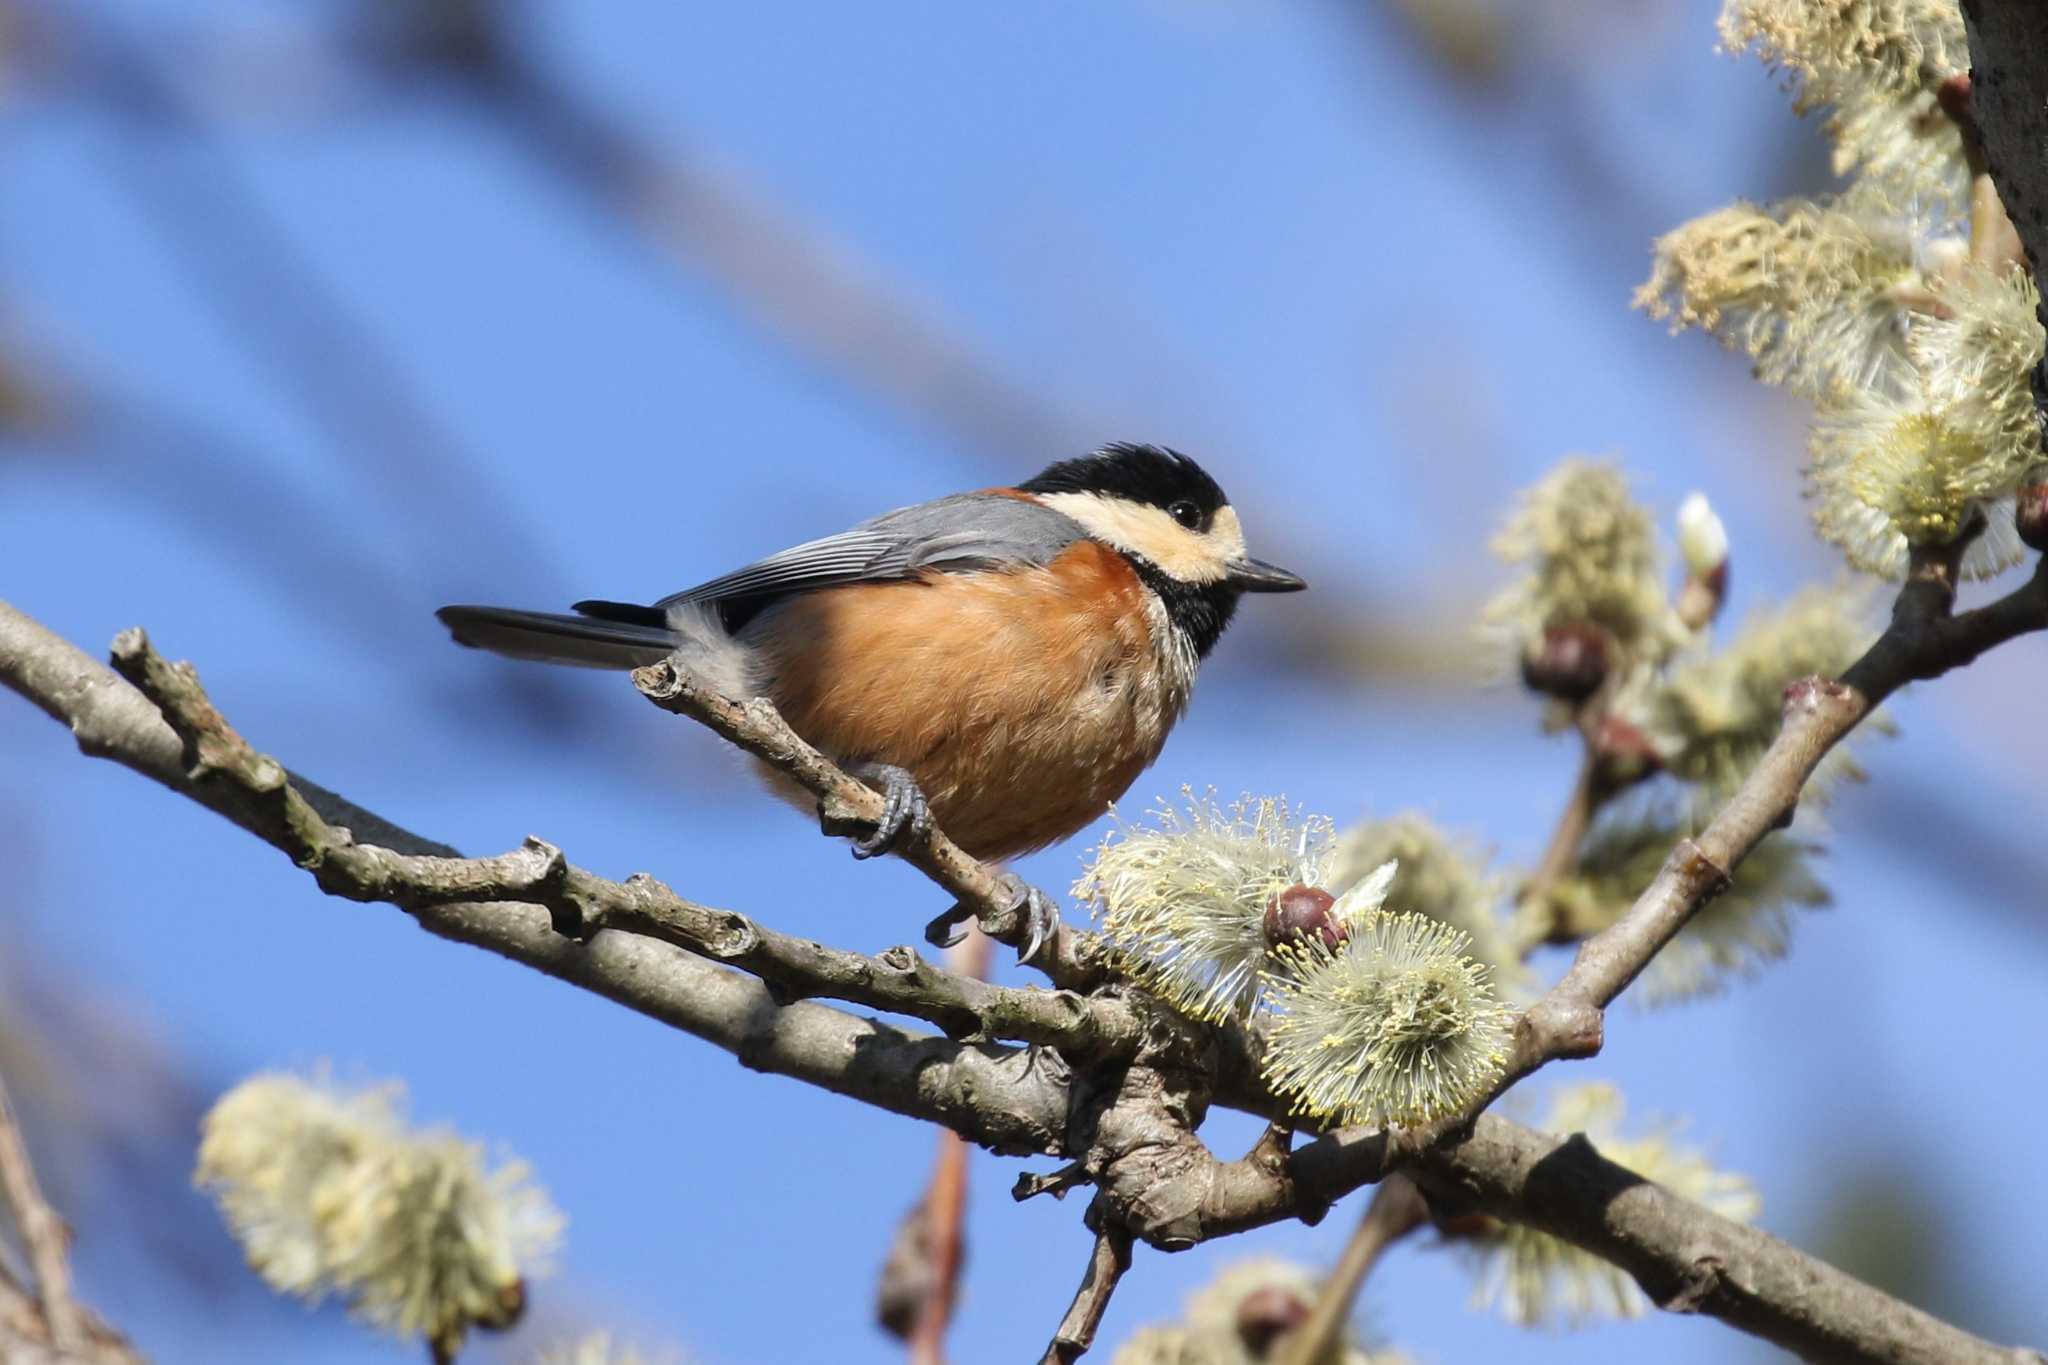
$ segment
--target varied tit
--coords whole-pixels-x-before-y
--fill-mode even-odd
[[[838,535],[805,543],[646,606],[584,600],[568,616],[466,605],[438,612],[457,642],[519,658],[626,670],[671,656],[729,697],[767,696],[795,731],[885,796],[885,818],[853,851],[871,857],[934,820],[965,851],[991,861],[1042,848],[1091,824],[1155,759],[1188,702],[1199,661],[1215,646],[1245,592],[1292,592],[1307,586],[1297,575],[1248,556],[1238,517],[1216,482],[1188,457],[1156,446],[1119,443],[1051,466],[1026,483],[939,499],[886,513]],[[1036,895],[1026,897],[1030,957],[1056,913]],[[772,771],[769,779],[794,799],[805,795]],[[966,917],[958,910],[934,923],[935,933]]]

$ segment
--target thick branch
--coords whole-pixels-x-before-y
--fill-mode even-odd
[[[961,1273],[965,1262],[969,1152],[956,1133],[940,1131],[938,1158],[920,1205],[924,1223],[924,1245],[930,1285],[918,1310],[909,1341],[911,1365],[943,1365],[945,1338],[959,1301]],[[948,950],[948,963],[965,977],[984,978],[990,965],[992,939],[971,930],[965,939]]]
[[[2034,0],[1964,0],[1962,7],[1967,24],[1972,63],[1969,96],[1970,113],[1992,179],[2037,279],[2043,262],[2048,260],[2048,10]],[[2048,413],[2048,356],[2035,366],[2034,385],[2037,407]],[[2048,326],[2048,297],[2036,306],[2038,314]]]
[[[1668,1311],[1709,1315],[1811,1361],[1880,1363],[1935,1362],[1952,1365],[2041,1365],[2039,1352],[1995,1346],[1912,1307],[1757,1229],[1716,1216],[1602,1157],[1581,1134],[1560,1140],[1487,1115],[1464,1141],[1434,1153],[1415,1171],[1438,1213],[1480,1212],[1534,1226],[1594,1253],[1629,1272],[1653,1301]]]
[[[714,1043],[754,1069],[784,1074],[898,1113],[943,1124],[995,1150],[1014,1153],[1063,1151],[1066,1081],[1057,1059],[921,1036],[813,1003],[778,1003],[767,987],[637,933],[598,932],[586,943],[561,936],[539,904],[454,899],[409,908],[424,929],[528,964]],[[249,792],[191,768],[197,758],[150,701],[116,674],[6,604],[0,602],[0,681],[70,727],[84,753],[115,760],[266,838],[287,838],[311,816],[329,825],[338,842],[348,829],[378,839],[378,855],[456,859],[455,849],[416,836],[307,782],[284,784],[302,799],[295,805],[271,788],[257,809]]]
[[[1470,1211],[1534,1226],[1620,1266],[1665,1310],[1711,1316],[1810,1360],[1880,1365],[1938,1361],[1943,1365],[2044,1365],[2038,1352],[1995,1345],[1924,1313],[1759,1230],[1731,1221],[1605,1159],[1580,1134],[1560,1139],[1488,1113],[1477,1118],[1469,1133],[1407,1160],[1402,1169],[1424,1188],[1439,1216]],[[1204,1236],[1218,1236],[1298,1216],[1313,1222],[1338,1196],[1391,1172],[1385,1134],[1352,1130],[1327,1136],[1281,1157],[1265,1142],[1240,1161],[1196,1163],[1151,1194],[1156,1206],[1193,1209]]]

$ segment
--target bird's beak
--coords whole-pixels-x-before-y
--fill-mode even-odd
[[[1228,568],[1227,583],[1245,592],[1270,593],[1301,591],[1309,585],[1300,576],[1258,559],[1245,558],[1232,563]]]

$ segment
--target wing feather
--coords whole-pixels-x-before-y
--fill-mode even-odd
[[[900,580],[927,570],[954,572],[993,567],[1045,564],[1085,532],[1063,514],[1032,500],[990,492],[959,495],[886,513],[839,534],[802,544],[660,600],[657,607],[763,598],[853,583]]]

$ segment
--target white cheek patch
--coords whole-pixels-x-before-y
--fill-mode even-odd
[[[1041,501],[1080,524],[1089,535],[1128,553],[1141,556],[1183,583],[1204,584],[1218,581],[1226,575],[1230,563],[1243,554],[1243,537],[1235,512],[1227,507],[1219,510],[1208,534],[1197,534],[1180,525],[1162,509],[1088,493],[1061,493],[1042,496]]]
[[[1225,563],[1241,560],[1246,556],[1247,548],[1239,516],[1232,507],[1226,505],[1218,510],[1207,538],[1214,552]]]

